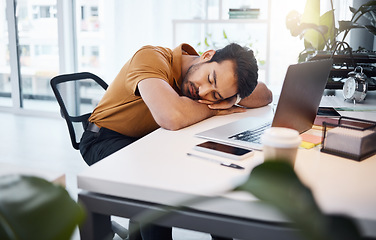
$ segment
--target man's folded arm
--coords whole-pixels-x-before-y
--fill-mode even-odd
[[[252,94],[247,97],[243,99],[239,102],[239,105],[250,108],[254,108],[261,107],[267,105],[271,103],[273,99],[273,97],[272,93],[263,82],[258,82],[258,83]]]
[[[156,78],[150,78],[142,80],[138,84],[138,89],[143,100],[148,107],[158,125],[166,129],[172,130],[176,130],[193,124],[216,114],[216,110],[211,110],[205,104],[201,104],[184,96],[179,96],[171,86],[164,80]]]
[[[179,96],[171,86],[164,80],[156,78],[150,78],[142,80],[138,84],[138,89],[143,100],[150,110],[153,117],[157,124],[163,128],[170,130],[177,130],[186,127],[210,117],[216,115],[221,115],[244,111],[243,109],[234,107],[229,109],[225,109],[219,110],[211,109],[205,104],[200,103],[184,96]]]
[[[273,99],[273,97],[272,93],[263,82],[259,82],[253,92],[247,97],[241,100],[238,104],[244,107],[249,108],[255,108],[265,106],[271,103]],[[235,104],[237,96],[234,96],[230,98],[218,103],[211,104],[206,101],[201,101],[201,102],[209,104],[210,109],[222,109],[229,108]]]

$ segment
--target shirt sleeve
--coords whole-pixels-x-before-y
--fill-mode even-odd
[[[171,66],[172,57],[172,53],[168,49],[150,46],[145,46],[135,53],[135,54],[130,61],[128,69],[126,75],[127,82],[129,89],[132,89],[135,95],[139,95],[137,88],[138,83],[142,80],[149,78],[156,78],[164,80],[168,82],[172,79]]]

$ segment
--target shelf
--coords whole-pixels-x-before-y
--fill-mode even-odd
[[[218,18],[209,18],[175,19],[172,21],[173,27],[173,46],[175,46],[181,42],[185,42],[193,46],[200,52],[204,52],[209,46],[214,49],[217,48],[224,47],[223,44],[234,41],[242,45],[250,47],[255,53],[256,58],[259,62],[259,79],[267,84],[269,81],[268,77],[269,73],[270,29],[270,7],[271,0],[267,0],[264,7],[259,7],[262,13],[256,18],[227,18],[223,12],[224,8],[222,0],[219,0],[218,5]]]

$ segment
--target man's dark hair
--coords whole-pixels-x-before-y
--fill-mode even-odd
[[[242,47],[236,43],[232,43],[221,49],[217,50],[209,62],[217,62],[219,63],[225,60],[232,60],[236,63],[235,69],[235,73],[238,80],[238,93],[241,98],[245,98],[251,94],[255,88],[257,84],[258,74],[258,68],[256,59],[252,50],[246,47]]]

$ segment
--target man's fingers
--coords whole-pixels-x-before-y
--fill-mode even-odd
[[[214,104],[216,103],[208,100],[206,100],[201,99],[197,101],[200,103],[210,105]]]
[[[228,109],[232,107],[233,105],[233,104],[227,101],[221,101],[221,102],[208,105],[209,108],[214,109]]]
[[[236,101],[236,97],[237,96],[233,97],[219,101],[215,102],[207,100],[202,99],[198,100],[198,102],[203,104],[207,104],[210,109],[216,110],[229,109],[234,106],[234,104]]]
[[[226,115],[234,113],[241,113],[246,111],[247,110],[241,107],[234,106],[228,109],[223,109],[218,111],[217,115]]]

